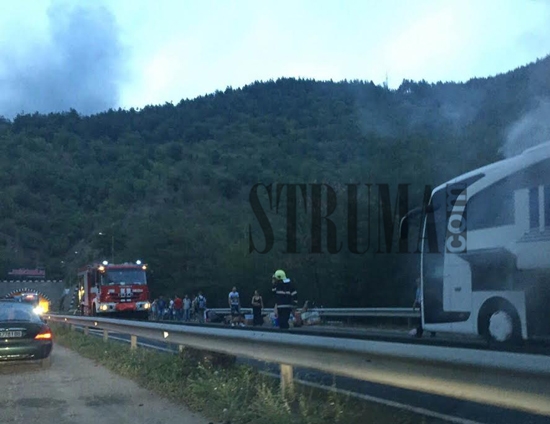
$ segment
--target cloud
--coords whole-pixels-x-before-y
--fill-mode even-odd
[[[70,7],[59,2],[54,2],[47,11],[48,27],[48,36],[35,43],[32,48],[24,50],[27,46],[15,44],[2,46],[0,56],[0,115],[10,118],[21,112],[30,113],[38,112],[43,113],[65,111],[72,108],[83,114],[92,114],[118,106],[120,81],[125,77],[125,50],[119,40],[119,31],[114,17],[106,8],[96,5]]]

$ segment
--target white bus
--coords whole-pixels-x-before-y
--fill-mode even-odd
[[[515,157],[494,163],[458,177],[434,189],[423,216],[421,257],[422,323],[425,331],[476,334],[496,343],[519,342],[523,340],[550,337],[550,142],[529,149]],[[402,223],[415,214],[412,210]]]

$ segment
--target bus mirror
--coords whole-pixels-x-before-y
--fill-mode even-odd
[[[417,208],[411,210],[401,219],[399,227],[400,235],[400,239],[405,241],[408,237],[409,227],[409,219],[418,216],[422,213],[422,208],[417,207]]]

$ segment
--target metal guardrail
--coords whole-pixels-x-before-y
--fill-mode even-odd
[[[420,317],[420,313],[418,309],[414,311],[410,308],[309,308],[308,312],[317,312],[322,317],[347,317],[351,318],[356,317],[374,317],[397,318],[404,318],[411,319]],[[229,308],[212,308],[210,309],[218,314],[226,315],[231,313]],[[272,308],[263,308],[261,313],[270,314],[275,310]],[[252,314],[252,308],[241,308],[241,312],[247,314]],[[297,311],[302,312],[302,308],[297,308]],[[67,313],[71,314],[71,309]],[[76,310],[72,310],[72,312],[76,312]]]
[[[317,312],[322,317],[376,317],[399,318],[419,318],[421,313],[417,310],[413,311],[412,308],[310,308],[307,312]],[[220,314],[230,314],[230,308],[212,308],[213,311]],[[241,312],[252,314],[252,309],[250,308],[241,308]],[[273,313],[273,308],[264,308],[262,313]],[[297,310],[302,311],[299,307]]]
[[[546,356],[411,344],[336,338],[278,332],[243,331],[229,328],[212,328],[88,317],[53,315],[44,316],[49,321],[83,327],[86,334],[90,328],[104,329],[104,340],[108,339],[109,332],[131,335],[131,348],[137,348],[137,337],[183,346],[281,364],[281,384],[284,391],[292,390],[293,367],[311,368],[329,373],[382,384],[507,408],[517,409],[550,417],[550,357]]]

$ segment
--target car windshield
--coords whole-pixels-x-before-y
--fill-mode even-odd
[[[105,274],[104,279],[104,283],[109,285],[124,284],[146,284],[146,279],[145,272],[141,270],[125,269],[119,270],[108,270]]]
[[[15,302],[0,302],[0,322],[20,321],[41,323],[41,319],[38,314],[35,313],[32,305],[23,303]]]

